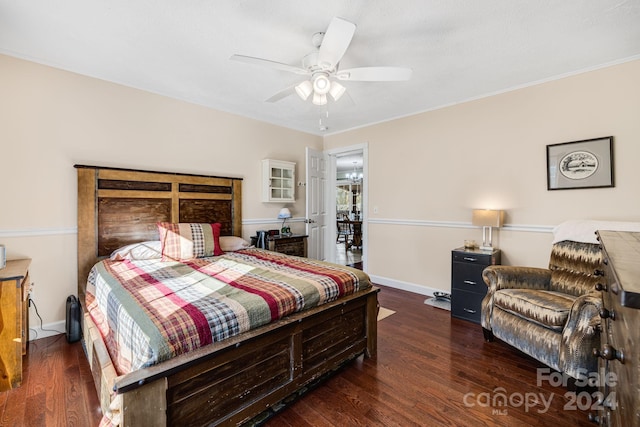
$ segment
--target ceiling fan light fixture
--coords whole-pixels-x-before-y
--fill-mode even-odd
[[[330,86],[329,93],[333,99],[334,101],[338,101],[343,94],[345,93],[346,89],[346,88],[337,82],[333,81],[332,81]]]
[[[306,80],[295,86],[295,90],[299,97],[303,100],[307,100],[313,91],[313,88],[311,82],[307,80]]]
[[[327,98],[325,94],[320,94],[316,92],[315,92],[313,96],[312,103],[315,105],[321,106],[327,104]]]
[[[343,96],[346,90],[338,81],[380,82],[403,81],[410,80],[412,73],[411,68],[388,66],[369,66],[346,69],[339,69],[339,65],[353,38],[356,28],[355,24],[339,17],[334,17],[325,32],[318,32],[313,35],[312,40],[315,50],[302,57],[301,67],[261,58],[234,54],[229,59],[246,63],[264,66],[277,70],[285,71],[304,76],[306,80],[278,92],[266,100],[266,102],[275,102],[289,96],[295,92],[304,101],[311,99],[312,103],[319,106],[327,105],[329,96],[334,103]],[[320,128],[327,127],[322,123]]]
[[[326,75],[322,74],[315,77],[313,83],[313,89],[316,94],[325,95],[329,92],[331,83]]]

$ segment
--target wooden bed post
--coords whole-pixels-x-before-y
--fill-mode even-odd
[[[236,180],[232,182],[233,194],[232,211],[233,225],[232,223],[233,231],[233,235],[240,237],[242,237],[242,181]]]
[[[122,403],[121,408],[123,409],[121,427],[128,427],[151,426],[158,427],[165,427],[167,424],[167,417],[166,413],[167,405],[166,399],[167,383],[167,378],[165,377],[146,384],[145,387],[141,387],[122,394]]]
[[[96,229],[97,225],[96,220],[96,170],[87,168],[77,168],[78,188],[77,223],[78,235],[77,247],[78,269],[78,297],[84,309],[85,304],[84,302],[86,282],[90,268],[95,262],[97,255],[96,243],[97,239]]]

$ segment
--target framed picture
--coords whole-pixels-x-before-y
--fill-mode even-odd
[[[614,187],[613,162],[613,136],[555,144],[546,146],[547,162],[547,190],[610,187]]]

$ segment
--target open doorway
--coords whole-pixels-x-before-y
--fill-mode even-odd
[[[363,269],[363,247],[364,243],[363,228],[365,210],[364,206],[364,153],[362,149],[352,151],[341,152],[335,154],[335,213],[336,223],[335,246],[335,260],[337,264],[347,265]]]

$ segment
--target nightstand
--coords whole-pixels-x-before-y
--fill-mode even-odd
[[[0,270],[0,320],[3,326],[0,331],[0,391],[4,391],[21,386],[22,380],[22,356],[26,354],[28,337],[28,302],[30,290],[30,284],[28,273],[31,259],[20,259],[18,260],[7,260],[6,267]]]
[[[487,288],[482,277],[482,273],[485,268],[490,265],[499,265],[501,261],[501,252],[498,248],[488,251],[478,249],[460,248],[452,250],[451,313],[453,317],[465,319],[476,323],[480,323],[481,310],[481,302],[487,292]]]
[[[299,235],[293,234],[288,236],[282,235],[278,235],[270,236],[267,238],[269,250],[295,256],[306,257],[307,253],[307,235]]]

